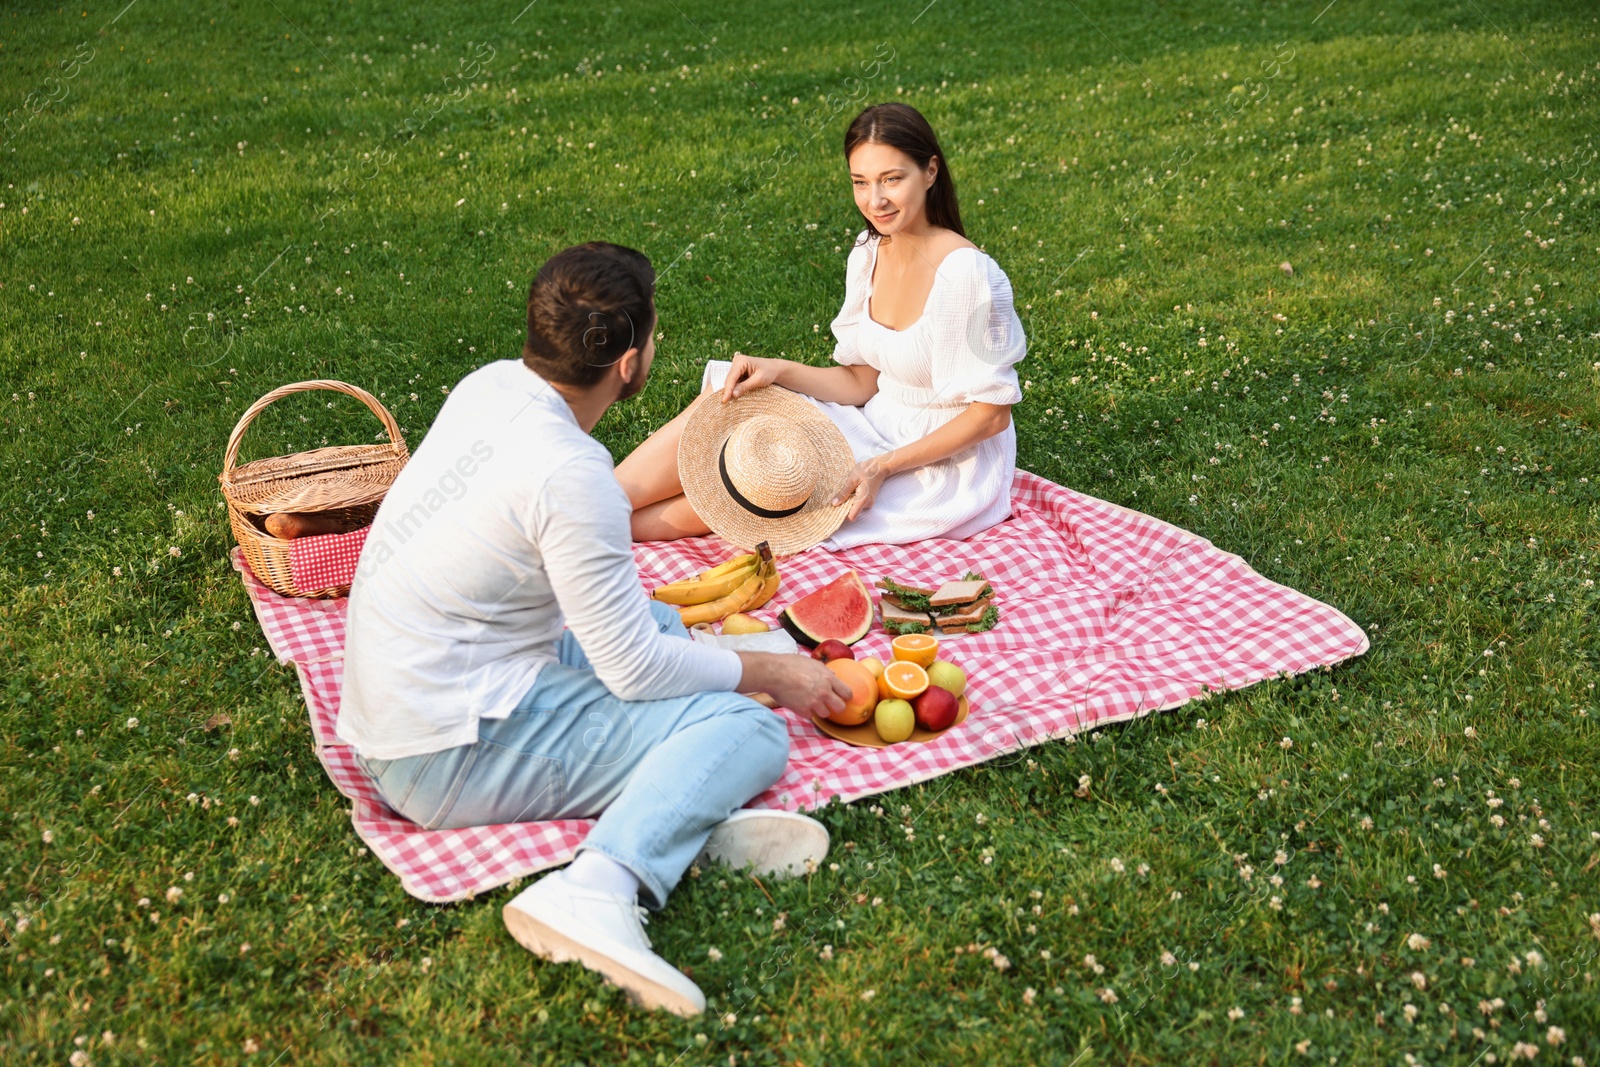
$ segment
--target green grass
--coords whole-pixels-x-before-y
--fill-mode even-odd
[[[1583,4],[1406,2],[993,5],[970,1],[758,11],[723,5],[430,4],[384,13],[358,3],[117,3],[87,7],[15,3],[0,13],[0,362],[5,374],[0,536],[4,953],[0,953],[0,1058],[7,1063],[345,1063],[1406,1063],[1504,1063],[1527,1041],[1543,1063],[1600,1062],[1596,696],[1597,411],[1596,8]],[[359,843],[315,758],[294,673],[272,662],[235,575],[215,478],[230,429],[249,402],[284,381],[335,376],[380,392],[416,442],[451,385],[477,363],[515,354],[532,270],[566,243],[604,238],[644,249],[658,265],[663,337],[652,385],[596,431],[619,457],[691,397],[704,359],[741,350],[823,361],[856,217],[838,144],[857,107],[890,98],[924,109],[946,144],[970,235],[1008,271],[1031,343],[1017,418],[1023,467],[1179,524],[1354,617],[1373,638],[1370,654],[1335,671],[1259,686],[826,812],[840,869],[769,888],[712,873],[686,881],[650,931],[665,957],[689,966],[714,1006],[700,1021],[637,1013],[586,970],[536,963],[505,934],[497,911],[512,889],[448,908],[414,902]],[[352,402],[303,399],[274,407],[250,430],[247,457],[367,437],[377,424]]]

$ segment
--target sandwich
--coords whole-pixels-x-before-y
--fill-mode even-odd
[[[930,632],[935,629],[942,633],[983,632],[993,628],[998,622],[998,610],[992,603],[994,592],[990,584],[975,572],[968,572],[961,580],[944,582],[935,586],[906,584],[889,578],[880,579],[876,584],[881,591],[880,610],[885,630],[898,634]]]

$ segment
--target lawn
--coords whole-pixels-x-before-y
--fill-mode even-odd
[[[68,7],[17,1],[0,15],[0,361],[5,383],[0,500],[0,803],[10,812],[0,884],[0,1059],[9,1064],[574,1063],[709,1064],[1600,1063],[1600,802],[1595,571],[1600,542],[1598,7],[1506,1],[996,5],[967,0],[766,10],[694,0],[606,8],[563,0],[397,5],[96,0]],[[1030,750],[871,801],[823,809],[838,867],[769,886],[711,871],[687,880],[649,929],[660,953],[691,970],[713,1005],[699,1020],[639,1013],[589,971],[533,960],[498,918],[511,889],[445,908],[412,901],[360,842],[316,760],[294,672],[273,662],[235,573],[216,477],[230,429],[251,400],[288,380],[337,377],[381,394],[415,444],[453,383],[475,365],[517,354],[531,272],[565,244],[601,238],[643,249],[657,264],[662,337],[651,385],[595,431],[619,458],[693,396],[704,359],[737,351],[826,361],[856,215],[839,142],[857,108],[889,99],[923,109],[945,143],[969,235],[1007,270],[1030,342],[1017,418],[1022,467],[1177,524],[1353,617],[1373,640],[1364,658]],[[280,403],[251,428],[246,457],[371,438],[378,424],[351,400]]]

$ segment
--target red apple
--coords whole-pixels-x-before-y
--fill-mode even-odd
[[[956,697],[943,687],[931,686],[912,702],[917,725],[926,730],[937,732],[948,728],[956,719],[959,709],[959,703]]]
[[[838,659],[845,659],[854,660],[854,654],[850,646],[837,639],[828,639],[817,645],[811,654],[813,658],[821,662],[825,663]]]

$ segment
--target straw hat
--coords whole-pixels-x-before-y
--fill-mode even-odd
[[[713,531],[736,546],[750,548],[765,540],[775,556],[791,556],[825,541],[843,523],[849,505],[830,506],[833,496],[843,488],[856,461],[849,444],[837,426],[805,397],[779,386],[767,386],[722,403],[720,390],[707,390],[691,405],[679,446],[678,465],[684,492],[692,508]]]

